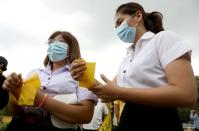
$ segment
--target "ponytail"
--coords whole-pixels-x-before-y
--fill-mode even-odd
[[[131,14],[138,12],[136,11],[141,11],[142,13],[144,24],[144,25],[147,30],[152,32],[156,34],[157,33],[164,30],[163,25],[162,19],[163,17],[161,13],[157,12],[146,13],[141,5],[140,5],[137,3],[132,2],[124,4],[119,7],[118,8],[116,12],[117,13],[126,14],[133,15]]]
[[[146,17],[144,17],[144,24],[147,30],[148,30],[156,34],[157,33],[164,30],[162,20],[163,17],[161,13],[157,12],[152,12],[150,13],[145,13],[146,15]]]

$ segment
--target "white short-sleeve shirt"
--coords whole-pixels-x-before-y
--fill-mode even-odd
[[[187,53],[191,56],[191,49],[187,46],[187,42],[180,37],[180,36],[173,32],[169,31],[162,31],[157,34],[151,33],[153,32],[148,31],[139,39],[134,49],[131,45],[127,50],[127,54],[125,58],[123,60],[119,68],[117,76],[117,82],[118,86],[130,88],[147,88],[156,87],[160,86],[167,85],[167,79],[165,73],[165,67],[171,62],[183,55]]]
[[[98,130],[102,124],[103,120],[102,118],[107,114],[108,114],[108,109],[105,104],[106,103],[102,103],[100,99],[95,107],[93,117],[90,123],[86,124],[83,124],[83,129],[92,130]]]

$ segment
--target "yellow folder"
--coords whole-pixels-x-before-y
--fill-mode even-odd
[[[32,75],[27,79],[23,81],[23,87],[22,85],[20,95],[18,101],[11,93],[10,96],[10,101],[13,103],[20,105],[26,105],[33,106],[34,104],[35,97],[38,89],[40,89],[41,84],[40,81],[39,77],[37,73],[35,73]]]
[[[95,69],[96,63],[94,62],[86,62],[86,66],[87,68],[84,73],[84,74],[80,79],[79,83],[80,87],[82,87],[89,88],[93,86],[94,82]]]
[[[20,95],[18,102],[18,105],[26,105],[33,106],[34,104],[34,100],[38,89],[40,89],[41,85],[39,77],[37,73],[33,73],[35,74],[31,75],[28,79],[23,82],[23,87],[22,85],[21,89],[22,87]]]

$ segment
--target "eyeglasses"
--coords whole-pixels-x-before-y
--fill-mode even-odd
[[[47,40],[46,44],[49,45],[53,43],[57,42],[60,43],[58,42],[62,43],[66,43],[65,44],[67,43],[63,40],[59,40],[59,41],[52,39],[48,39],[50,40]]]

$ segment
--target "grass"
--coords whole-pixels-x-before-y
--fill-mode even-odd
[[[12,119],[12,117],[10,116],[0,116],[0,131],[5,131],[5,130],[7,126],[10,122]]]

